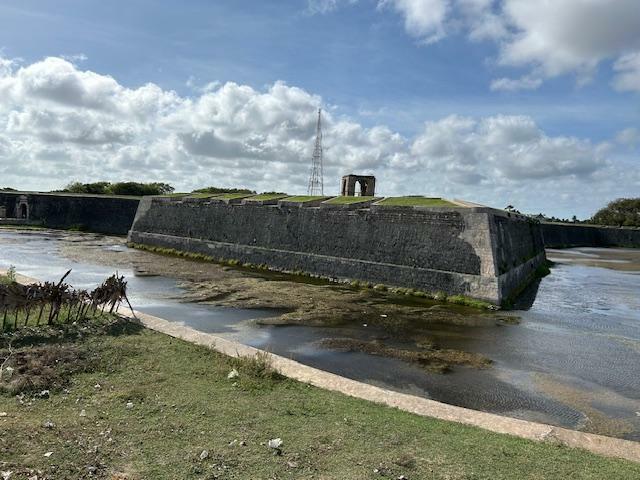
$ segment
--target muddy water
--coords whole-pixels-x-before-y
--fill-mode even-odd
[[[120,240],[46,232],[0,232],[0,268],[12,264],[23,274],[56,280],[68,268],[74,269],[70,281],[78,286],[92,286],[117,268],[129,278],[132,303],[140,310],[281,354],[320,368],[385,387],[457,405],[618,437],[640,440],[640,250],[608,249],[575,249],[549,252],[549,257],[557,262],[551,273],[521,301],[520,323],[510,324],[475,313],[427,304],[404,310],[389,299],[369,298],[341,288],[286,283],[290,302],[267,301],[247,292],[256,287],[255,278],[194,263],[193,282],[214,278],[219,285],[237,283],[239,291],[215,291],[220,298],[207,303],[184,303],[184,299],[194,299],[193,290],[171,277],[185,279],[178,264],[172,260],[160,261],[162,276],[148,276],[154,271],[148,258],[125,248]],[[417,339],[453,351],[475,353],[494,361],[488,369],[457,366],[449,374],[435,373],[410,362],[356,351],[338,351],[322,348],[332,340],[347,338],[368,342],[384,342],[385,348],[416,350]],[[323,322],[326,313],[314,318],[314,312],[334,308],[324,297],[342,298],[349,314],[338,320]],[[261,290],[266,291],[278,282],[261,279]],[[71,254],[74,244],[82,245],[85,254]],[[292,311],[292,302],[301,303],[300,314]],[[429,312],[446,312],[434,322]],[[264,308],[245,307],[285,307],[287,312]],[[404,327],[389,329],[395,320]],[[289,290],[299,292],[299,297],[291,297]],[[460,321],[466,314],[470,322]]]

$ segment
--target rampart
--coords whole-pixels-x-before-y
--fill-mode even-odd
[[[101,233],[125,235],[131,227],[140,199],[136,197],[130,197],[95,195],[55,193],[20,192],[2,192],[0,194],[0,210],[6,219],[6,223],[13,224],[25,223],[39,225],[50,228],[59,228],[63,229],[74,228]]]
[[[585,247],[625,247],[640,248],[640,228],[615,227],[577,224],[556,223],[541,223],[545,244],[545,246],[552,248]]]
[[[219,259],[236,259],[243,263],[264,264],[276,269],[304,272],[337,279],[353,279],[432,292],[442,291],[450,295],[460,294],[500,304],[516,293],[534,277],[536,270],[545,260],[542,234],[538,223],[521,216],[481,207],[448,207],[444,208],[388,207],[373,204],[361,209],[347,208],[323,208],[319,206],[293,206],[284,202],[274,205],[257,205],[246,201],[235,204],[208,199],[145,197],[141,202],[129,236],[131,242],[204,254]]]

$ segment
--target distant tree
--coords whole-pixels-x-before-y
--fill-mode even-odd
[[[520,214],[522,213],[518,210],[512,205],[507,205],[504,210],[515,213]]]
[[[193,193],[219,194],[228,193],[253,194],[257,193],[255,191],[247,189],[229,188],[224,188],[211,186],[209,187],[193,190],[192,194]]]
[[[62,190],[63,192],[76,193],[99,194],[104,194],[108,193],[107,190],[111,184],[108,182],[100,182],[90,183],[84,184],[80,182],[71,182]]]
[[[19,191],[15,189],[10,187],[2,187],[4,188],[0,188],[0,191],[5,191],[14,192]]]
[[[174,189],[170,184],[156,182],[150,183],[126,182],[111,183],[107,182],[84,183],[78,182],[71,182],[61,192],[95,194],[126,195],[134,196],[157,195],[172,193]]]
[[[122,182],[112,184],[109,188],[107,192],[113,195],[130,195],[134,196],[157,195],[165,195],[173,192],[174,188],[170,184],[156,182],[152,183]]]
[[[590,223],[602,225],[640,227],[640,198],[620,198],[610,203],[604,208],[600,210],[591,218]]]

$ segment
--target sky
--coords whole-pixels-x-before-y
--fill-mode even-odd
[[[342,174],[375,174],[377,195],[423,195],[463,199],[500,208],[511,205],[524,212],[585,219],[617,197],[640,197],[640,10],[637,0],[189,0],[181,2],[158,0],[99,1],[93,0],[0,0],[0,185],[29,191],[57,189],[72,181],[162,181],[183,192],[210,185],[299,194],[307,191],[318,107],[323,109],[324,194],[337,195]]]

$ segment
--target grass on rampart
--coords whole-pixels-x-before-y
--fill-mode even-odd
[[[174,193],[159,195],[158,195],[154,197],[169,198],[184,197],[192,195],[189,193],[184,193],[176,192],[178,193]]]
[[[239,199],[249,197],[250,197],[254,194],[240,193],[226,193],[222,194],[214,195],[213,197],[217,199],[228,199],[226,200]]]
[[[402,197],[388,197],[378,203],[378,205],[389,206],[404,206],[411,207],[415,206],[420,207],[455,207],[458,206],[440,198],[433,198],[418,196],[406,196]]]
[[[219,195],[220,194],[204,193],[192,193],[186,195],[186,198],[207,199],[210,198],[218,197]]]
[[[380,199],[382,197],[360,196],[338,196],[340,197],[335,197],[323,203],[332,204],[351,204],[363,202],[375,201]]]
[[[282,198],[281,200],[288,202],[304,203],[314,201],[322,200],[326,199],[330,199],[332,197],[324,196],[290,196],[288,197]]]
[[[264,356],[251,360],[236,360],[120,320],[97,326],[73,326],[35,330],[22,337],[13,337],[10,351],[7,336],[0,337],[0,359],[7,359],[0,385],[0,470],[13,472],[11,479],[44,478],[77,479],[276,479],[313,478],[322,479],[514,479],[640,479],[640,465],[607,458],[549,443],[537,443],[470,427],[419,416],[320,389],[279,377]],[[279,438],[283,443],[277,448],[269,448],[269,440]]]
[[[251,196],[246,199],[248,201],[263,201],[274,200],[283,199],[287,197],[289,195],[285,194],[281,194],[273,193],[275,194],[267,193],[263,193],[265,194],[260,194]]]

